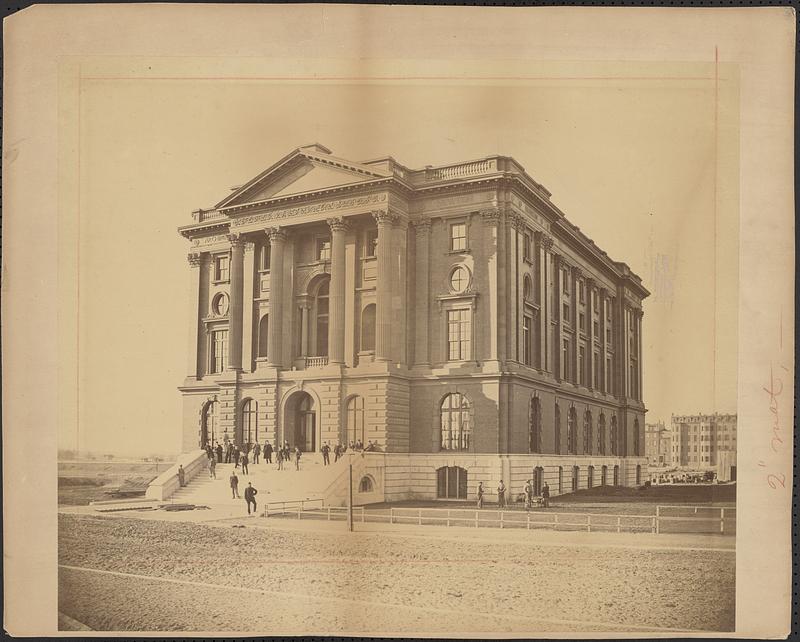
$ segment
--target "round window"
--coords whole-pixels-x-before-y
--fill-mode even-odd
[[[213,313],[218,316],[223,316],[227,314],[229,305],[228,301],[228,297],[225,293],[220,293],[214,298],[212,306]]]
[[[458,266],[451,272],[450,279],[450,287],[455,292],[463,292],[466,288],[469,282],[469,272],[464,266]]]

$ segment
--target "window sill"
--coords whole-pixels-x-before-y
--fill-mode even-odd
[[[447,255],[469,255],[473,253],[471,251],[468,247],[467,249],[459,250],[449,250],[444,254]]]
[[[230,283],[230,279],[213,279],[212,282],[213,285],[217,285],[228,284]]]

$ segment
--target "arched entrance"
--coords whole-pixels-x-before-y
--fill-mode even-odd
[[[298,447],[303,452],[313,452],[317,450],[317,419],[316,404],[312,396],[304,391],[296,391],[286,401],[284,412],[284,439],[289,441],[291,448]]]

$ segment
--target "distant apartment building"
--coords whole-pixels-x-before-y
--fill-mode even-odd
[[[717,470],[719,479],[725,481],[735,475],[736,459],[736,446],[737,414],[712,414],[684,415],[673,415],[671,419],[671,444],[672,466],[696,470]]]
[[[654,467],[668,467],[672,465],[672,437],[671,432],[662,420],[656,423],[645,425],[645,454],[648,460],[648,465]]]

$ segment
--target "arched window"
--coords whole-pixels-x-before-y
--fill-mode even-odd
[[[594,484],[594,466],[589,465],[587,473],[587,488],[593,488]]]
[[[532,397],[530,402],[529,417],[529,452],[533,453],[537,453],[541,452],[541,409],[539,397]]]
[[[601,469],[601,486],[606,486],[608,481],[607,478],[607,466],[603,465]]]
[[[571,407],[568,413],[568,454],[577,454],[577,413],[574,407]]]
[[[260,320],[258,328],[258,358],[268,358],[268,335],[269,315],[265,314]]]
[[[613,469],[613,485],[618,487],[619,483],[619,466],[615,465]]]
[[[217,405],[217,401],[212,401],[207,403],[203,411],[202,418],[201,434],[200,443],[200,447],[203,448],[208,444],[213,445],[216,439],[215,428],[216,430]]]
[[[359,485],[358,492],[363,493],[373,492],[374,488],[373,479],[368,475],[361,478]]]
[[[617,419],[615,415],[612,415],[611,422],[611,433],[610,437],[611,453],[613,455],[619,455],[619,437],[618,432]]]
[[[592,454],[592,441],[593,424],[591,412],[587,410],[584,415],[583,438],[584,436],[584,454]]]
[[[637,486],[641,485],[641,465],[637,465],[636,468],[636,477],[635,482]]]
[[[524,301],[532,301],[532,289],[530,276],[526,275],[523,282],[523,297]]]
[[[470,403],[466,396],[460,393],[450,393],[443,399],[440,410],[441,424],[441,450],[468,450],[470,446],[471,427],[470,422]]]
[[[361,346],[360,348],[362,352],[369,352],[375,350],[376,307],[376,304],[368,304],[363,310],[361,316]]]
[[[325,279],[318,287],[315,299],[316,329],[316,356],[328,356],[328,336],[329,314],[329,279]]]
[[[257,401],[250,399],[246,399],[242,406],[242,424],[243,430],[242,435],[246,444],[251,444],[258,443],[257,408]]]
[[[579,466],[573,466],[572,471],[572,491],[574,492],[578,490],[579,486],[579,470],[580,470]]]
[[[347,428],[347,443],[359,441],[363,444],[365,443],[364,418],[364,402],[363,397],[356,395],[348,399],[346,408]]]
[[[467,471],[459,467],[445,467],[437,468],[437,497],[445,499],[467,499]]]
[[[597,446],[597,452],[601,455],[605,455],[606,451],[606,428],[605,415],[601,412],[598,423]]]
[[[636,456],[641,456],[640,449],[639,426],[638,419],[635,419],[633,429],[633,454]]]
[[[554,423],[554,434],[555,454],[561,454],[561,416],[560,409],[558,403],[555,404]]]

